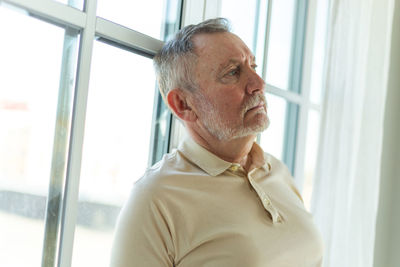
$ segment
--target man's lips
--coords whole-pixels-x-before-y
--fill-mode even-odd
[[[257,105],[247,110],[247,111],[251,111],[261,109],[265,109],[265,104],[262,102]]]

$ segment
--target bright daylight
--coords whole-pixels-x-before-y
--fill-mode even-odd
[[[400,134],[400,2],[396,0],[147,0],[0,0],[0,267],[134,267],[244,266],[255,267],[399,267],[400,221],[399,196],[400,182],[400,147],[397,138]]]

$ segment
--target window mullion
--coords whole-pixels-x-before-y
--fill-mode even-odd
[[[205,0],[204,2],[205,4],[203,14],[203,20],[210,19],[218,17],[221,13],[221,0]]]
[[[267,83],[266,86],[266,90],[267,92],[283,98],[288,101],[297,104],[303,104],[304,102],[304,98],[300,95],[296,93],[286,90],[281,89]]]
[[[81,167],[83,143],[85,124],[89,83],[91,61],[95,32],[97,0],[87,0],[85,7],[87,17],[86,24],[81,36],[80,51],[78,66],[77,81],[74,103],[71,132],[69,157],[67,171],[65,190],[64,194],[63,209],[61,225],[61,232],[58,267],[71,267],[73,244],[77,212],[79,192],[79,184]]]
[[[74,85],[73,81],[76,72],[77,42],[78,31],[67,27],[65,33],[59,92],[57,110],[56,123],[53,148],[52,163],[50,175],[50,181],[46,207],[45,228],[45,232],[43,245],[42,266],[54,266],[57,257],[56,252],[59,239],[59,229],[61,212],[62,194],[64,186],[68,151],[68,147],[71,119],[71,114]]]
[[[297,0],[295,11],[296,9],[293,32],[294,37],[293,38],[291,57],[290,87],[289,90],[300,94],[302,90],[301,85],[303,64],[304,44],[305,36],[305,32],[307,12],[307,0]]]
[[[101,38],[119,45],[131,50],[135,50],[136,53],[143,53],[148,56],[152,56],[163,46],[163,42],[159,40],[141,33],[119,25],[115,23],[109,21],[98,17],[96,20],[96,36]]]
[[[303,64],[301,90],[302,101],[303,103],[300,107],[298,130],[297,139],[298,139],[296,153],[296,159],[294,173],[296,184],[301,192],[303,190],[304,178],[307,131],[309,110],[315,109],[319,110],[319,106],[311,103],[310,104],[311,81],[312,57],[314,53],[313,48],[314,43],[315,27],[314,23],[307,23],[305,29],[304,51]],[[307,21],[315,21],[316,3],[318,1],[307,1]]]
[[[86,23],[86,14],[83,12],[77,9],[52,0],[28,0],[30,1],[22,0],[1,0],[7,3],[12,4],[14,6],[22,8],[30,13],[30,15],[43,19],[62,26],[68,26],[72,28],[78,29],[82,29]]]
[[[182,23],[183,21],[182,27],[192,24],[198,23],[204,20],[205,0],[183,0],[184,4],[183,5],[183,16]]]
[[[301,0],[296,2],[296,11],[293,32],[294,38],[293,36],[291,63],[290,80],[289,87],[290,91],[300,95],[300,107],[288,102],[286,116],[285,139],[283,154],[284,161],[288,166],[294,176],[299,175],[299,173],[295,173],[296,165],[296,161],[303,157],[304,155],[297,157],[298,146],[306,141],[298,137],[305,137],[305,133],[307,125],[307,116],[304,114],[305,106],[301,104],[305,103],[306,101],[301,93],[302,89],[301,86],[303,66],[304,42],[307,11],[307,0]]]
[[[264,48],[264,54],[262,70],[262,78],[266,81],[267,66],[268,58],[269,45],[270,37],[271,22],[272,14],[272,0],[267,0],[267,13],[266,20]]]

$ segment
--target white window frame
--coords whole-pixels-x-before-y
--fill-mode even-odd
[[[56,221],[59,236],[55,239],[57,250],[53,264],[62,267],[67,267],[71,266],[75,230],[77,219],[77,215],[81,166],[89,83],[93,46],[97,37],[145,56],[152,57],[163,45],[162,41],[96,16],[97,0],[86,0],[83,11],[52,0],[0,0],[0,4],[8,4],[17,7],[42,20],[59,25],[72,28],[81,31],[78,64],[78,70],[76,74],[76,85],[74,91],[74,99],[69,146],[65,177],[59,177],[65,184],[62,200],[62,210],[59,229]],[[301,189],[303,181],[305,146],[308,114],[310,110],[320,111],[321,107],[310,102],[311,66],[313,50],[314,27],[313,23],[316,9],[316,0],[310,0],[308,6],[308,23],[306,31],[302,68],[301,85],[301,94],[280,89],[267,84],[267,92],[283,98],[288,101],[299,105],[296,138],[293,157],[295,163],[294,168],[294,174],[297,184]],[[199,22],[209,18],[216,17],[220,12],[221,0],[183,0],[182,26]],[[166,149],[176,147],[179,141],[181,129],[173,118],[170,133],[166,141],[169,145]],[[270,7],[273,0],[266,0]],[[268,11],[268,18],[272,15]],[[266,44],[265,56],[268,48]],[[262,76],[265,78],[265,69]]]
[[[4,4],[19,8],[24,12],[28,12],[32,16],[63,27],[70,27],[81,32],[79,50],[78,69],[76,76],[76,85],[74,91],[74,102],[69,143],[69,150],[67,164],[66,177],[55,177],[65,183],[63,197],[59,198],[62,202],[61,218],[54,218],[54,223],[59,234],[52,245],[58,248],[53,258],[49,257],[43,257],[42,266],[54,266],[67,267],[71,266],[75,230],[77,219],[79,188],[86,114],[93,45],[97,38],[102,38],[110,42],[149,57],[153,56],[163,45],[162,41],[130,29],[96,16],[97,0],[86,0],[83,11],[52,0],[0,0],[0,4]],[[60,226],[57,225],[60,220]]]

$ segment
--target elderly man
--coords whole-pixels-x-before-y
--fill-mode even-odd
[[[160,89],[164,99],[172,111],[184,124],[189,137],[182,142],[179,148],[164,156],[162,160],[149,169],[135,185],[130,198],[121,212],[114,242],[111,266],[125,267],[134,266],[149,267],[162,266],[191,267],[204,266],[227,267],[256,267],[267,266],[307,267],[322,266],[322,248],[320,236],[313,224],[311,215],[305,210],[300,196],[286,167],[274,157],[265,153],[255,142],[256,135],[268,127],[269,122],[264,94],[265,83],[256,72],[255,57],[239,37],[229,32],[228,22],[224,19],[212,19],[196,25],[187,26],[162,48],[154,59]]]

